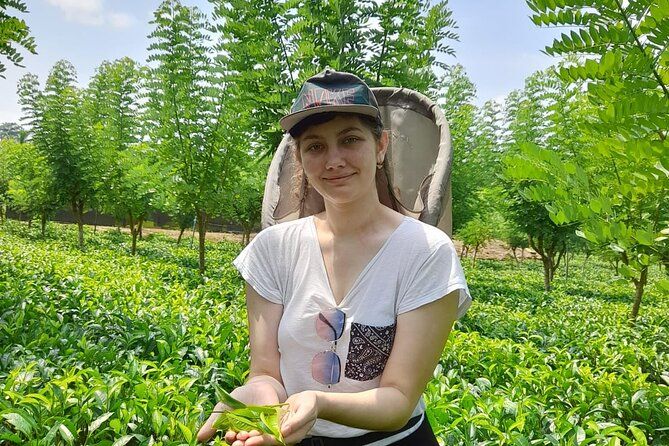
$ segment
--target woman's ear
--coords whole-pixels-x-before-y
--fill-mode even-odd
[[[389,134],[388,130],[383,130],[380,136],[377,146],[377,162],[383,162],[388,148],[389,142]]]

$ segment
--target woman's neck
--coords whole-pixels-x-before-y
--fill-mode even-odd
[[[376,195],[371,195],[363,200],[358,200],[353,203],[340,204],[325,202],[325,213],[318,216],[321,221],[334,236],[346,237],[350,235],[357,235],[369,231],[376,231],[386,224],[394,224],[388,221],[390,214],[394,213],[388,208],[380,203]]]

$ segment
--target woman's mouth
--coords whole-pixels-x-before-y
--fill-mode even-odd
[[[335,183],[342,182],[351,177],[356,173],[352,173],[350,174],[342,175],[331,177],[327,177],[323,178],[326,182]]]

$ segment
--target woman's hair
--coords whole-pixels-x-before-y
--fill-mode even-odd
[[[380,139],[383,131],[383,122],[377,118],[365,115],[341,112],[326,112],[323,113],[312,115],[301,121],[289,130],[289,133],[296,141],[309,127],[322,124],[330,121],[340,116],[349,116],[353,115],[359,118],[362,124],[366,126],[373,134],[377,141]]]
[[[372,133],[376,141],[379,141],[384,129],[383,122],[378,118],[354,113],[338,112],[326,112],[310,116],[301,121],[288,131],[294,141],[294,153],[299,166],[299,147],[298,138],[305,133],[308,128],[315,125],[319,125],[330,121],[340,116],[355,116],[360,120],[361,124],[368,128]],[[398,212],[402,213],[405,208],[397,197],[392,184],[388,160],[386,157],[381,168],[377,169],[376,176],[376,187],[380,202],[390,208]],[[305,204],[309,195],[317,192],[309,185],[306,177],[302,169],[296,169],[293,179],[293,189],[295,194],[299,196],[300,204],[300,217],[306,216],[305,208]]]

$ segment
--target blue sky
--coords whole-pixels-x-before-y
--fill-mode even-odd
[[[50,69],[57,60],[65,58],[72,62],[77,70],[79,82],[83,86],[87,84],[96,67],[103,61],[127,56],[142,62],[146,60],[148,42],[147,35],[151,32],[150,19],[160,0],[26,0],[30,13],[22,16],[30,27],[37,43],[38,55],[25,54],[24,68],[17,68],[2,60],[7,68],[6,79],[0,79],[0,122],[17,121],[21,114],[17,101],[16,88],[18,79],[27,72],[37,74],[43,85]],[[536,27],[529,19],[530,11],[523,0],[450,0],[449,5],[457,22],[460,41],[450,43],[456,49],[456,57],[443,57],[447,64],[461,63],[477,87],[479,105],[489,99],[500,99],[514,89],[522,88],[525,78],[535,71],[552,65],[556,61],[540,51],[560,33],[556,30]],[[196,5],[207,11],[211,9],[206,0],[182,0],[185,4]]]

